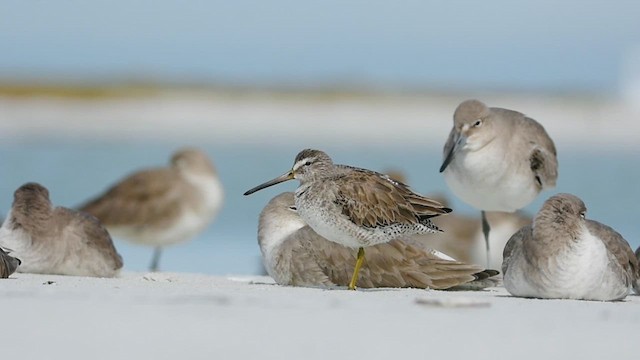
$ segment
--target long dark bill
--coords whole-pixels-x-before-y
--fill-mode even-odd
[[[293,171],[288,171],[288,172],[282,175],[264,183],[257,186],[245,192],[244,195],[245,196],[249,195],[263,189],[283,182],[294,179],[294,176]]]
[[[466,137],[463,136],[459,134],[453,145],[447,154],[447,155],[440,168],[439,171],[441,173],[445,170],[450,163],[452,161],[455,154],[458,149],[463,146],[466,141]]]

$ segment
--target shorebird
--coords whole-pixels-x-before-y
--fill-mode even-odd
[[[526,206],[544,189],[555,187],[558,165],[555,146],[542,125],[521,113],[503,108],[490,108],[478,100],[468,100],[461,103],[455,111],[453,119],[454,124],[443,150],[443,162],[439,171],[444,174],[445,181],[455,194],[465,202],[476,208],[481,210],[483,230],[487,255],[487,264],[490,264],[490,253],[489,238],[490,226],[486,216],[486,211],[513,212]]]
[[[430,244],[428,245],[433,248],[443,252],[459,261],[477,264],[484,264],[486,260],[486,254],[485,241],[480,218],[452,213],[445,217],[440,217],[433,220],[434,224],[444,233],[419,235],[411,238]],[[531,224],[531,218],[518,211],[514,213],[494,212],[486,212],[486,218],[492,229],[489,235],[491,246],[490,266],[487,268],[500,269],[502,262],[502,251],[510,237],[522,227]],[[446,202],[442,203],[447,206]]]
[[[434,224],[445,233],[430,233],[412,237],[412,239],[422,242],[427,242],[430,247],[446,254],[462,262],[477,264],[485,262],[487,257],[481,219],[475,217],[453,213],[446,216],[433,219]],[[499,269],[502,263],[502,252],[509,238],[522,227],[531,224],[531,217],[519,211],[513,213],[503,212],[486,212],[485,216],[492,230],[489,235],[489,239],[492,245],[490,255],[491,262],[486,268]],[[398,170],[388,170],[383,172],[394,180],[407,183],[404,173]],[[447,207],[451,204],[444,195],[431,193],[426,195]]]
[[[115,184],[103,194],[83,205],[79,208],[97,217],[113,236],[136,243],[155,247],[150,267],[150,271],[157,271],[160,257],[163,247],[189,240],[206,228],[218,214],[223,202],[223,189],[213,165],[205,153],[195,149],[182,149],[173,154],[169,166],[165,168],[148,169],[133,173]]]
[[[115,249],[109,234],[96,218],[86,213],[52,205],[47,188],[37,183],[26,183],[16,190],[11,210],[0,229],[0,246],[13,250],[12,254],[19,258],[22,262],[18,268],[18,272],[103,277],[112,277],[117,275],[123,264],[120,256]]]
[[[638,260],[629,245],[621,235],[606,225],[585,218],[586,207],[582,200],[572,194],[557,194],[548,199],[536,215],[531,226],[525,226],[512,236],[504,250],[504,261],[502,267],[505,289],[514,296],[542,298],[560,298],[607,301],[620,300],[627,296],[631,287],[638,276]]]
[[[452,211],[435,201],[412,192],[407,185],[393,180],[387,176],[373,171],[344,165],[335,165],[327,154],[319,150],[305,149],[296,156],[292,169],[281,176],[250,189],[243,195],[248,195],[265,188],[289,180],[298,179],[300,184],[295,193],[295,202],[298,214],[316,233],[329,240],[351,248],[358,248],[357,259],[351,280],[348,287],[353,290],[357,284],[359,270],[364,260],[364,247],[388,242],[405,236],[440,231],[429,219]]]
[[[265,268],[270,276],[280,285],[322,287],[347,286],[357,259],[351,249],[321,237],[303,221],[297,213],[295,206],[294,193],[286,192],[273,198],[265,207],[259,216],[258,239]],[[382,287],[408,287],[437,289],[466,288],[478,289],[497,284],[492,278],[498,271],[484,270],[477,266],[463,263],[428,247],[419,242],[413,242],[408,239],[398,239],[367,248],[367,259],[360,271],[358,286],[365,288]]]
[[[21,262],[18,258],[13,257],[4,249],[0,247],[0,278],[7,278],[16,271]]]

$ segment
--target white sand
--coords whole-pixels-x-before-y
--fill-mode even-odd
[[[3,359],[125,359],[475,359],[637,359],[640,322],[640,296],[629,296],[624,302],[610,303],[580,301],[520,299],[509,297],[501,287],[482,292],[449,292],[406,289],[387,289],[356,291],[279,287],[264,277],[227,278],[192,274],[151,274],[126,273],[119,279],[107,279],[19,274],[0,282],[0,307],[2,311],[1,351]]]
[[[74,99],[38,97],[20,98],[0,97],[0,139],[14,139],[26,136],[57,136],[87,138],[97,137],[119,139],[162,139],[204,141],[236,144],[260,142],[264,144],[296,141],[322,143],[333,142],[353,144],[376,143],[424,146],[430,142],[440,147],[451,128],[453,111],[462,100],[474,96],[469,94],[447,95],[344,95],[336,96],[316,94],[296,95],[260,93],[232,94],[202,91],[198,92],[178,91],[143,97],[122,98]],[[479,97],[489,105],[516,109],[542,122],[555,141],[564,146],[587,147],[601,146],[638,149],[637,134],[640,130],[640,108],[615,99],[556,96],[493,94]]]

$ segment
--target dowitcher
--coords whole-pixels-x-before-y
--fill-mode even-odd
[[[355,289],[360,268],[364,260],[364,248],[370,246],[391,241],[405,236],[440,231],[429,219],[452,211],[439,203],[411,191],[407,185],[394,180],[383,174],[368,170],[344,165],[335,165],[327,154],[319,150],[305,149],[296,156],[292,169],[280,176],[248,190],[244,195],[248,195],[265,188],[289,180],[298,179],[300,184],[295,193],[295,202],[298,214],[320,236],[347,247],[358,249],[357,259],[351,280],[348,289]]]
[[[286,192],[273,198],[261,212],[258,229],[258,239],[265,268],[270,276],[280,285],[322,287],[345,286],[349,284],[356,258],[352,249],[327,240],[319,235],[304,222],[297,213],[295,206],[294,193]],[[493,277],[497,272],[455,260],[447,255],[430,248],[423,242],[403,238],[372,246],[367,248],[367,258],[360,271],[358,282],[358,286],[363,288],[386,287],[406,287],[440,289],[479,289],[497,284]]]

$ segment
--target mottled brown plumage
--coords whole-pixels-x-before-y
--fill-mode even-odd
[[[452,211],[436,201],[412,192],[406,184],[393,180],[386,175],[363,169],[339,165],[338,168],[346,170],[331,179],[337,188],[336,202],[342,206],[342,211],[355,225],[371,228],[396,224],[419,224],[430,218],[451,212]]]
[[[20,260],[10,255],[4,249],[0,248],[0,278],[7,278],[14,273],[20,264]]]
[[[16,190],[11,211],[0,230],[0,245],[12,250],[12,253],[22,261],[17,271],[36,273],[109,277],[117,275],[123,264],[120,256],[117,252],[108,233],[96,218],[86,213],[51,205],[47,188],[35,183],[27,183]]]
[[[413,192],[406,185],[374,171],[342,165],[335,165],[327,154],[319,150],[305,149],[296,156],[292,169],[280,176],[248,190],[244,195],[249,195],[260,190],[291,179],[297,179],[301,182],[295,194],[295,203],[301,218],[318,234],[329,240],[345,246],[358,249],[358,259],[349,288],[354,289],[359,270],[364,258],[364,247],[392,241],[400,237],[439,231],[431,221],[432,217],[452,212],[451,210],[434,201]]]
[[[260,216],[258,238],[267,272],[280,284],[299,286],[348,286],[356,260],[355,252],[351,249],[327,240],[319,235],[303,222],[295,210],[293,193],[283,193],[272,199],[263,210]],[[486,280],[498,273],[490,270],[484,271],[480,267],[456,261],[438,252],[428,248],[424,243],[403,239],[368,247],[365,263],[361,269],[357,285],[364,288],[381,287],[410,287],[440,289],[448,289],[456,287],[481,288],[495,284],[494,280]]]

